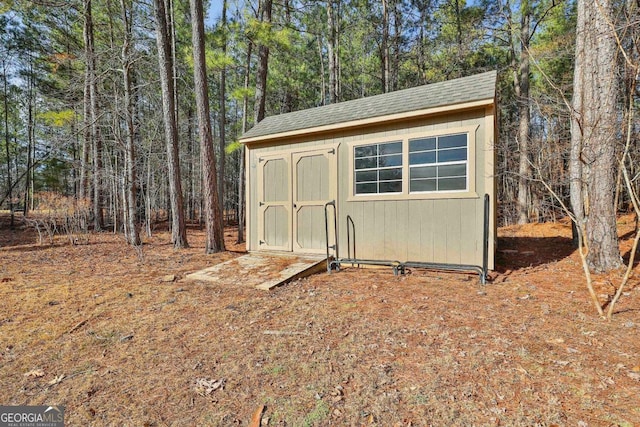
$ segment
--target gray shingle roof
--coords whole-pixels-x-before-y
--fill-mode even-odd
[[[490,71],[485,73],[378,95],[279,115],[271,116],[266,118],[244,134],[241,140],[313,128],[402,113],[494,98],[496,85],[496,71]]]

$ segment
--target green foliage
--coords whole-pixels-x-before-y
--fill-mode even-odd
[[[68,109],[60,111],[45,111],[37,115],[42,120],[48,125],[57,127],[61,127],[69,125],[74,120],[75,116],[75,111],[71,109]]]
[[[214,70],[218,71],[230,66],[234,65],[234,60],[231,56],[223,54],[221,50],[205,49],[205,55],[206,67],[210,70]]]
[[[234,140],[234,141],[230,143],[225,147],[225,153],[230,154],[234,153],[242,148],[243,144],[238,141],[239,140]]]
[[[574,2],[564,2],[550,9],[539,31],[534,35],[531,45],[532,57],[535,62],[533,82],[537,90],[548,93],[554,90],[548,83],[547,78],[557,86],[567,90],[565,94],[568,100],[571,95],[569,91],[572,83],[573,75],[576,16],[576,6]]]
[[[181,47],[180,51],[182,62],[188,67],[192,70],[194,65],[193,58],[193,50],[192,46],[188,45],[185,45]],[[205,54],[206,56],[206,51]]]
[[[255,88],[251,87],[245,89],[244,87],[234,87],[230,92],[230,97],[235,100],[240,101],[242,101],[245,97],[250,98],[252,98],[255,94]]]
[[[290,48],[293,36],[293,31],[290,29],[285,27],[277,30],[272,23],[263,22],[251,17],[246,24],[246,35],[254,43],[258,45],[265,45],[278,50]]]

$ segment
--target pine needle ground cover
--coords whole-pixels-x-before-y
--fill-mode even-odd
[[[476,276],[413,270],[404,276],[393,276],[391,269],[347,269],[331,275],[319,274],[267,292],[241,285],[229,270],[230,283],[209,283],[183,280],[186,274],[239,256],[243,248],[233,245],[234,230],[227,230],[227,243],[234,252],[205,256],[203,233],[194,227],[189,234],[191,249],[174,251],[165,231],[146,241],[141,252],[128,247],[121,236],[105,233],[90,235],[86,244],[72,246],[66,238],[40,244],[33,230],[0,230],[0,405],[65,405],[67,425],[123,426],[242,425],[299,426],[351,425],[408,426],[438,425],[585,426],[640,426],[640,289],[637,271],[611,322],[598,319],[585,290],[579,258],[570,245],[570,227],[566,224],[545,224],[500,229],[498,267],[489,286],[480,286]],[[598,277],[595,285],[600,295],[613,295],[616,278]],[[621,231],[633,229],[632,218],[621,218]]]

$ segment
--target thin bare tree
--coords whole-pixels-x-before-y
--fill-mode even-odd
[[[260,122],[265,117],[266,91],[268,68],[269,46],[263,42],[259,45],[258,52],[258,65],[256,79],[254,121],[254,125]],[[272,16],[272,0],[262,0],[260,3],[259,13],[260,19],[263,23],[270,25]]]
[[[515,92],[517,97],[518,119],[518,133],[519,163],[517,213],[519,224],[526,224],[530,221],[531,199],[531,190],[530,185],[532,174],[529,155],[530,149],[530,100],[529,96],[530,80],[530,60],[529,56],[531,9],[529,0],[521,0],[520,5],[520,28],[519,35],[512,44],[512,62]],[[516,52],[516,44],[519,44],[519,61]]]
[[[124,37],[121,55],[122,59],[125,106],[125,114],[126,132],[124,156],[124,188],[125,194],[124,201],[125,205],[124,214],[124,219],[126,226],[126,234],[129,244],[136,246],[141,245],[139,221],[137,221],[137,189],[135,143],[135,135],[133,93],[132,83],[133,61],[131,57],[133,8],[127,4],[127,0],[121,0],[121,12],[124,28]]]
[[[220,149],[219,154],[218,189],[220,208],[224,216],[225,203],[224,205],[225,185],[225,172],[226,154],[225,150],[226,144],[226,78],[227,68],[225,64],[226,58],[224,58],[220,71],[219,106],[218,122],[219,128]],[[224,57],[227,53],[227,0],[222,0],[222,6],[220,26],[221,26],[222,42],[221,50]]]
[[[162,89],[163,116],[169,174],[170,200],[172,215],[172,242],[175,248],[181,248],[188,247],[186,228],[183,206],[183,198],[179,157],[179,147],[177,121],[175,106],[174,79],[173,72],[174,68],[171,41],[169,34],[169,24],[166,6],[166,0],[154,0],[154,8],[156,23],[156,36],[161,85]]]
[[[205,58],[205,46],[204,17],[202,0],[189,0],[192,22],[192,37],[194,68],[194,81],[200,142],[203,180],[202,193],[206,233],[205,242],[205,253],[213,253],[225,250],[223,226],[223,220],[220,207],[217,183],[216,164],[216,157],[213,148],[213,140],[211,126]]]

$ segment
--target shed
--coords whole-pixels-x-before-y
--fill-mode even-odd
[[[240,137],[246,148],[247,250],[252,251],[284,251],[296,253],[325,253],[350,259],[372,260],[376,263],[420,263],[449,266],[482,266],[493,269],[496,237],[495,205],[496,71],[334,104],[268,117]]]

